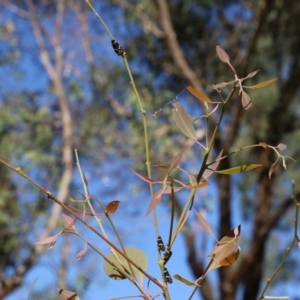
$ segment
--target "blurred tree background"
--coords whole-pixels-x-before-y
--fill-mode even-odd
[[[142,202],[132,196],[147,192],[141,182],[136,180],[130,185],[126,183],[132,176],[124,166],[128,165],[144,173],[145,156],[141,119],[122,59],[114,54],[109,36],[84,1],[66,0],[2,0],[0,14],[0,157],[23,170],[64,201],[80,188],[72,150],[78,148],[89,182],[94,182],[92,194],[113,198],[117,195],[122,195],[128,218],[133,225],[135,216],[145,214],[149,197]],[[95,0],[93,4],[127,54],[148,117],[152,164],[168,161],[179,151],[185,140],[175,127],[172,118],[170,101],[177,99],[194,118],[201,114],[202,106],[186,92],[181,93],[188,84],[205,93],[215,100],[219,100],[210,85],[234,79],[231,70],[217,59],[215,48],[218,44],[229,53],[232,63],[240,77],[260,68],[259,74],[246,84],[251,85],[275,77],[280,78],[274,85],[252,92],[253,105],[245,115],[238,94],[231,103],[215,147],[215,153],[227,153],[242,146],[262,142],[275,146],[281,143],[288,144],[286,154],[299,161],[300,119],[299,93],[300,63],[300,2],[279,0],[203,1],[180,0],[134,1],[121,0],[103,1]],[[268,174],[270,166],[276,159],[273,152],[257,148],[221,162],[220,170],[245,163],[259,163],[265,166],[256,171],[233,177],[223,175],[215,178],[213,198],[198,199],[197,208],[212,209],[217,216],[217,236],[223,236],[237,224],[237,213],[242,221],[242,254],[235,266],[218,269],[218,276],[204,281],[198,296],[202,299],[255,299],[265,282],[279,262],[293,234],[294,209],[291,199],[291,178],[295,178],[297,195],[299,199],[299,168],[297,163],[287,162],[287,172],[278,164],[270,180]],[[61,208],[53,204],[28,183],[0,165],[0,300],[22,286],[27,273],[35,266],[43,264],[44,248],[35,246],[33,242],[52,233],[60,223]],[[300,278],[298,254],[294,250],[274,283],[272,291],[289,293],[292,299],[300,299],[296,292]],[[195,233],[192,221],[184,234],[182,242],[187,251],[187,260],[183,259],[182,263],[187,263],[195,279],[202,275],[205,265],[200,253],[201,236]],[[59,284],[72,287],[68,266],[69,241],[67,236],[54,257],[57,268],[53,271]],[[86,290],[96,276],[98,270],[78,271],[76,281],[78,291]],[[190,165],[196,170],[200,167],[199,153],[191,148],[187,155],[190,159]],[[111,184],[104,186],[107,179]],[[183,205],[178,198],[178,206]]]

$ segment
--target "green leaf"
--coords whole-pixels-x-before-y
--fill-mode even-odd
[[[175,108],[172,111],[175,122],[177,126],[183,134],[184,134],[191,139],[195,141],[197,141],[196,132],[194,127],[190,118],[183,108],[180,103],[175,103],[173,104]]]
[[[251,164],[249,165],[243,165],[236,167],[235,167],[228,169],[217,171],[215,171],[216,173],[221,174],[227,175],[234,174],[242,172],[246,172],[263,166],[260,164]]]
[[[199,287],[199,285],[186,279],[183,277],[177,274],[173,276],[173,278],[180,281],[185,284],[189,286],[195,286]]]
[[[113,266],[110,264],[105,260],[104,263],[104,270],[107,275],[108,276],[113,279],[118,280],[122,280],[127,278],[122,275],[122,274],[118,272],[118,268],[119,269],[125,272],[124,269],[124,266],[126,270],[130,272],[129,264],[124,257],[117,253],[118,259],[116,257],[114,253],[112,253],[107,256],[106,257],[115,265]],[[129,258],[137,264],[141,269],[146,270],[148,265],[148,260],[146,254],[142,251],[136,248],[130,247],[126,248],[125,247],[126,254]],[[135,276],[143,276],[143,275],[139,270],[132,266],[133,271]],[[121,261],[122,265],[121,265],[119,261]]]

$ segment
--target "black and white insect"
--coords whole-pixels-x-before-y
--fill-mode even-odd
[[[164,275],[164,280],[166,283],[170,283],[170,285],[173,281],[167,269],[165,268],[164,267],[163,277]]]
[[[112,46],[117,55],[122,56],[124,54],[124,50],[120,47],[119,43],[114,40],[111,40]]]
[[[169,246],[167,246],[167,248],[164,254],[164,259],[163,257],[164,265],[165,265],[169,260],[172,255],[172,252]]]
[[[161,251],[165,251],[165,247],[162,239],[161,236],[158,236],[157,240],[158,250]]]

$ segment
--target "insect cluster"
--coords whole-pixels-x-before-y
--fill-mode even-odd
[[[167,265],[166,264],[169,260],[172,254],[171,248],[169,244],[166,245],[166,248],[162,240],[161,236],[158,236],[157,240],[158,250],[160,251],[164,251],[164,255],[163,260],[164,266]],[[166,267],[165,266],[164,269],[164,273],[163,271],[164,281],[168,283],[172,283],[173,281]]]

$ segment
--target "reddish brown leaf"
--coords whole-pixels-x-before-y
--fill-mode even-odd
[[[107,205],[105,209],[105,213],[109,213],[110,214],[114,213],[117,209],[119,205],[120,201],[116,200],[113,201],[108,204]]]
[[[172,159],[170,166],[170,171],[175,168],[180,164],[182,157],[183,153],[185,150],[185,148],[181,148],[183,149]]]
[[[65,214],[62,214],[62,220],[65,228],[71,230],[76,230],[75,226],[76,220],[77,219],[72,219],[72,218]]]
[[[169,169],[170,168],[170,164],[156,164],[158,165],[153,165],[158,168]]]
[[[235,262],[238,258],[240,253],[240,249],[238,248],[235,252],[231,254],[222,260],[218,262],[220,266],[229,266]]]
[[[57,235],[53,236],[51,236],[43,239],[36,242],[34,243],[36,244],[45,245],[43,244],[48,244],[52,243],[52,242],[57,240]]]
[[[157,183],[156,181],[144,175],[142,175],[136,172],[130,168],[128,166],[129,171],[130,170],[137,176],[144,181],[148,183]]]
[[[158,205],[162,198],[162,193],[163,195],[164,190],[162,187],[161,189],[154,193],[154,194],[151,200],[150,204],[146,213],[146,216]]]
[[[242,95],[241,99],[242,101],[242,105],[245,110],[248,110],[252,105],[252,101],[250,97],[246,92],[242,91]]]
[[[220,158],[222,157],[223,151],[222,149],[221,151],[217,157],[215,162],[209,166],[209,169],[206,169],[203,174],[203,178],[206,179],[211,176],[215,172],[218,167],[220,162]]]
[[[201,225],[205,231],[207,233],[213,237],[215,239],[216,239],[213,234],[212,230],[209,224],[206,220],[202,215],[203,214],[199,213],[195,210],[194,210],[196,214],[198,220]]]
[[[87,244],[88,243],[85,243],[85,247],[82,249],[84,250],[82,250],[77,254],[76,259],[79,260],[86,254],[88,249]]]

